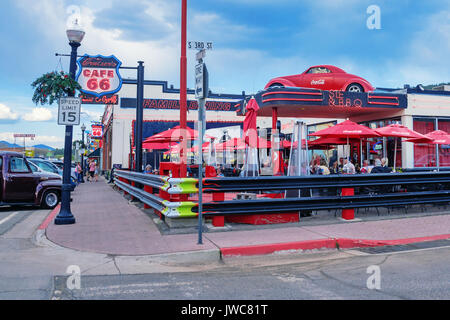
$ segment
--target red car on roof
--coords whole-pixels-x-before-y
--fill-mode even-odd
[[[355,92],[370,92],[376,90],[367,80],[355,75],[347,73],[343,70],[335,66],[329,65],[319,65],[317,66],[313,66],[309,68],[304,72],[300,74],[275,78],[269,81],[265,87],[265,89],[272,87],[296,87],[311,88],[323,90],[335,90]]]

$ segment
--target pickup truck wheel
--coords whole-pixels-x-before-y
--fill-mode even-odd
[[[43,197],[42,204],[43,207],[45,208],[52,209],[56,207],[59,202],[59,194],[57,191],[49,190],[51,191],[46,191]]]

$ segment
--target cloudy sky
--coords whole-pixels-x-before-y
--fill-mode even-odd
[[[367,79],[376,87],[401,87],[405,84],[429,84],[450,81],[450,2],[445,0],[314,0],[213,0],[188,0],[188,40],[213,41],[214,48],[206,57],[210,77],[210,87],[215,92],[225,93],[258,92],[272,77],[300,73],[314,64],[333,64]],[[78,9],[86,35],[78,53],[116,55],[126,66],[135,66],[138,59],[145,62],[145,78],[151,80],[164,80],[179,88],[180,28],[181,0],[99,0],[95,1],[53,0],[2,0],[0,15],[0,36],[2,43],[0,54],[0,140],[12,140],[12,133],[34,133],[38,136],[34,143],[44,143],[58,148],[63,145],[64,128],[56,124],[56,104],[49,106],[35,106],[31,100],[33,91],[30,84],[43,73],[62,69],[67,72],[69,68],[68,58],[57,58],[54,53],[68,53],[70,49],[65,33],[67,23]],[[87,124],[99,118],[103,111],[101,106],[84,106],[82,121]],[[366,10],[373,4],[380,8],[381,29],[368,29],[367,22],[373,13]],[[194,50],[188,53],[188,87],[193,88]],[[73,137],[79,140],[82,131],[76,126]],[[134,76],[125,72],[124,77]]]

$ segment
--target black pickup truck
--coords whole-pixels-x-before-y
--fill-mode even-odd
[[[0,205],[32,205],[41,206],[45,208],[52,208],[56,207],[60,200],[61,196],[62,181],[59,175],[41,171],[32,170],[32,166],[21,153],[5,151],[0,151]]]

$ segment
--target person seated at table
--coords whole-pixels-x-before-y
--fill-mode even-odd
[[[360,168],[360,173],[362,174],[366,174],[371,172],[371,169],[369,165],[369,161],[367,160],[363,160],[363,165],[361,169]]]
[[[152,172],[152,167],[149,163],[148,165],[146,165],[144,172],[144,173],[149,174],[153,173]]]
[[[338,166],[340,174],[341,172],[342,174],[342,170],[344,165],[344,158],[340,157],[339,160]]]
[[[342,171],[345,174],[355,174],[356,172],[355,166],[353,164],[347,157],[345,160],[344,158],[344,165]]]
[[[331,167],[329,168],[330,174],[339,174],[340,172],[339,173],[339,168],[338,161],[334,161]]]
[[[224,177],[224,174],[222,172],[220,167],[218,167],[216,171],[216,176],[219,177]]]
[[[325,159],[321,158],[320,161],[319,166],[317,166],[317,168],[318,174],[323,175],[328,175],[330,174],[330,170],[329,169],[326,165],[326,163]]]
[[[381,164],[383,164],[381,160],[377,158],[376,160],[375,158],[375,165],[371,171],[371,173],[389,173],[393,170],[390,168]],[[384,162],[386,165],[387,161],[387,158]]]

